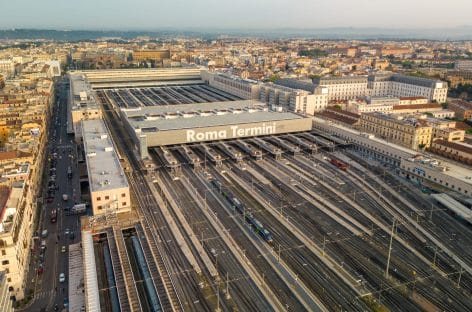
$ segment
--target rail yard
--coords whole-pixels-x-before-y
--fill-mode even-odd
[[[432,197],[395,173],[395,169],[373,160],[353,148],[350,143],[317,130],[297,131],[257,136],[148,147],[148,159],[143,160],[133,134],[129,132],[119,110],[149,106],[164,106],[241,100],[235,96],[205,85],[195,84],[183,86],[97,90],[97,96],[130,185],[137,216],[121,223],[109,216],[102,227],[92,228],[101,311],[368,311],[472,311],[472,226],[438,205]]]

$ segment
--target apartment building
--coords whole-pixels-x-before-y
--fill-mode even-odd
[[[348,111],[355,114],[360,114],[376,112],[389,113],[393,112],[393,104],[388,101],[387,102],[377,101],[371,102],[361,99],[357,99],[355,100],[349,100],[346,109]]]
[[[428,98],[424,97],[415,96],[413,97],[401,97],[400,96],[398,105],[415,105],[428,104],[429,102]]]
[[[445,78],[450,83],[450,87],[453,88],[457,87],[458,85],[471,84],[472,84],[472,69],[468,70],[456,70],[448,72]]]
[[[315,88],[318,87],[323,87],[327,88],[328,92],[328,101],[345,100],[353,99],[369,95],[369,91],[367,88],[367,77],[359,76],[349,76],[347,77],[329,77],[317,78],[313,80]]]
[[[454,67],[456,70],[463,71],[472,71],[472,60],[457,60]]]
[[[4,60],[0,60],[0,73],[4,75],[7,79],[15,74],[15,63],[12,61],[14,60],[6,59],[2,59]]]
[[[120,163],[118,156],[115,151],[113,143],[106,125],[102,119],[96,119],[92,120],[83,120],[81,127],[85,154],[92,207],[94,215],[127,212],[131,210],[131,202],[128,182]]]
[[[260,94],[261,84],[255,81],[247,79],[243,79],[232,75],[207,71],[203,71],[201,75],[203,80],[211,86],[233,95],[237,96],[243,99],[260,99]]]
[[[33,225],[35,217],[36,204],[33,198],[30,186],[26,181],[18,181],[13,183],[11,187],[5,186],[0,186],[0,218],[0,251],[1,257],[0,270],[4,271],[9,292],[11,298],[18,300],[23,298],[25,294],[25,289],[28,282],[26,279],[30,257],[31,239],[33,235]]]
[[[5,312],[13,312],[12,302],[10,299],[10,293],[8,289],[7,279],[4,272],[0,270],[0,311]]]
[[[170,50],[141,50],[137,51],[133,51],[132,53],[132,57],[134,61],[147,61],[152,60],[157,61],[161,61],[164,59],[170,59],[171,55],[170,54]]]
[[[427,104],[421,104],[401,105],[397,105],[393,107],[392,113],[397,114],[405,114],[424,113],[441,112],[443,109],[441,105],[436,103],[429,103]]]
[[[379,113],[369,113],[361,115],[359,127],[360,126],[361,131],[369,132],[385,140],[415,150],[430,146],[432,138],[433,128],[425,120],[409,116],[390,115]]]
[[[368,96],[375,97],[412,97],[426,99],[427,102],[434,101],[441,103],[446,103],[448,86],[446,82],[438,80],[414,77],[391,73],[385,73],[367,76],[324,77],[314,79],[312,85],[308,82],[292,79],[281,79],[276,81],[277,84],[288,87],[311,91],[319,87],[324,87],[328,89],[328,101],[331,102],[343,100],[351,100]],[[403,101],[409,101],[407,98]],[[415,100],[409,99],[414,102]]]
[[[434,101],[438,103],[444,103],[447,99],[447,92],[448,88],[447,83],[440,80],[429,79],[425,78],[402,75],[400,74],[386,73],[382,74],[370,75],[368,78],[368,87],[372,96],[384,96],[389,95],[399,97],[421,97],[425,98],[429,101]]]
[[[452,100],[448,105],[448,109],[454,111],[455,113],[456,118],[463,120],[471,119],[472,117],[472,102],[468,102],[463,100]]]
[[[465,131],[456,128],[456,121],[451,120],[431,118],[427,118],[428,123],[433,127],[432,138],[433,141],[437,139],[441,139],[445,140],[449,142],[459,142],[464,141]]]
[[[282,78],[284,79],[279,79],[275,81],[275,84],[283,86],[294,89],[298,89],[303,90],[310,92],[314,92],[315,88],[314,83],[310,80],[303,80],[287,78]]]
[[[294,89],[278,85],[272,83],[268,83],[261,86],[260,95],[260,100],[265,103],[266,103],[271,107],[281,107],[284,109],[311,115],[315,113],[323,110],[327,107],[328,99],[327,89],[322,87],[317,88],[314,93],[299,89]]]
[[[382,56],[388,56],[392,55],[396,57],[401,57],[412,53],[412,51],[410,48],[404,47],[386,46],[384,47],[380,47],[378,50],[378,54]]]
[[[443,110],[433,111],[429,111],[428,113],[434,118],[438,118],[442,119],[447,118],[451,119],[455,118],[455,112],[451,110],[445,109],[441,109]]]

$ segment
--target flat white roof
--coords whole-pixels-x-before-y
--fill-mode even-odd
[[[103,120],[99,119],[93,120],[82,120],[82,130],[89,182],[91,192],[111,190],[111,189],[124,188],[129,186],[118,157],[115,151],[113,143],[108,130]]]
[[[142,129],[143,132],[151,132],[209,127],[262,122],[267,122],[300,119],[307,118],[292,112],[281,112],[269,111],[267,105],[258,101],[250,100],[244,100],[240,101],[234,101],[177,105],[168,105],[143,107],[132,109],[121,109],[125,115],[129,124],[135,129]]]
[[[441,160],[442,162],[449,170],[445,171],[444,174],[452,177],[462,181],[468,184],[472,184],[472,170],[469,169],[452,163]]]
[[[99,107],[92,93],[92,90],[90,85],[87,81],[85,76],[81,74],[70,74],[71,101],[72,106],[72,110],[80,110],[95,109]],[[86,98],[83,97],[85,94]]]

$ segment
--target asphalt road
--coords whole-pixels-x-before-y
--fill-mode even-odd
[[[56,86],[58,98],[54,106],[48,142],[47,155],[48,161],[45,170],[45,182],[43,194],[44,202],[37,233],[40,239],[34,239],[35,246],[28,276],[34,291],[34,298],[23,311],[54,311],[57,304],[57,310],[61,311],[64,307],[65,298],[68,302],[68,245],[80,241],[80,232],[79,219],[77,215],[66,215],[65,210],[80,202],[80,189],[76,150],[73,138],[67,134],[67,102],[68,86],[60,81]],[[52,201],[48,197],[48,184],[54,172],[51,168],[55,168],[57,190],[52,195]],[[50,219],[52,209],[57,209],[57,222],[52,223]],[[46,243],[46,248],[42,257],[40,245],[43,239]],[[64,273],[66,280],[63,284],[59,282],[59,273]],[[70,165],[72,172],[72,179],[68,178],[67,170]],[[65,234],[66,229],[74,233],[74,238]],[[68,201],[63,201],[63,194],[68,194]],[[48,232],[47,237],[41,237],[44,230]],[[42,274],[37,271],[40,267],[44,268]],[[50,165],[55,159],[55,165]],[[65,252],[61,251],[65,245]]]

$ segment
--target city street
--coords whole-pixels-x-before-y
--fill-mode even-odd
[[[57,101],[53,110],[47,150],[47,167],[45,171],[43,194],[44,203],[39,220],[37,235],[34,239],[34,249],[28,276],[34,291],[33,300],[22,311],[61,311],[68,303],[68,255],[69,245],[80,241],[80,235],[79,216],[67,213],[68,209],[80,202],[80,194],[79,173],[77,165],[77,151],[72,137],[67,135],[67,104],[68,86],[65,79],[57,84]],[[60,282],[60,273],[64,273],[65,281]],[[57,213],[56,221],[53,220],[54,209]],[[72,176],[68,175],[68,168],[71,168]],[[67,202],[64,198],[63,194],[67,195]],[[45,244],[45,249],[41,246]]]

